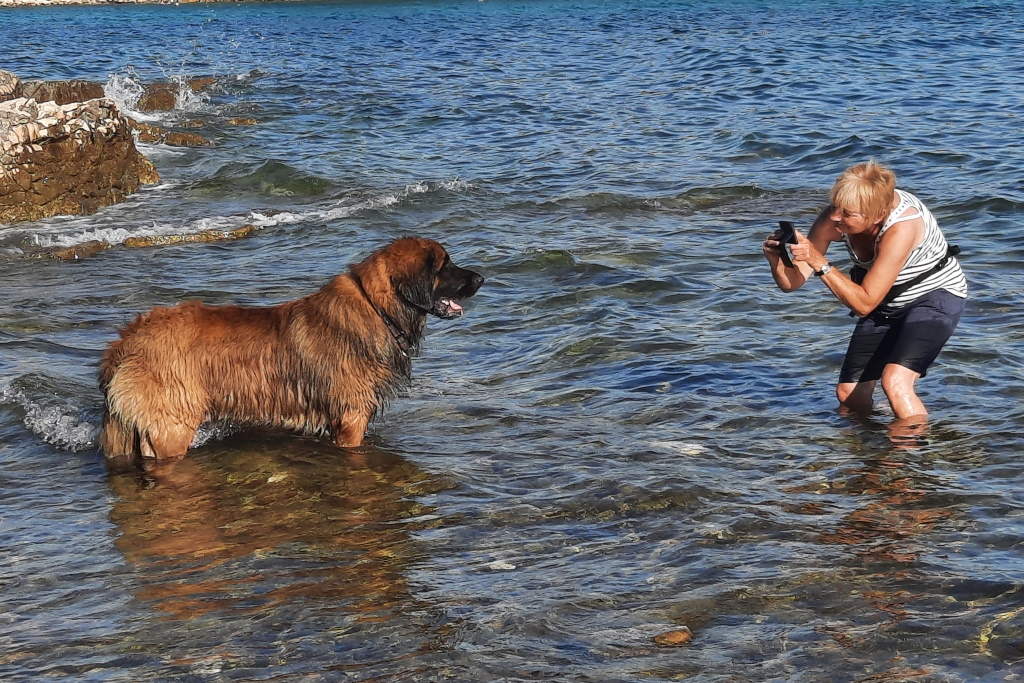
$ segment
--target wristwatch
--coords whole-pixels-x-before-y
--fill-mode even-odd
[[[818,277],[822,277],[830,272],[832,269],[831,265],[827,262],[818,270],[814,271],[814,275]]]

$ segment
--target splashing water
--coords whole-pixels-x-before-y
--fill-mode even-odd
[[[19,405],[25,414],[23,420],[25,426],[49,444],[73,452],[79,452],[95,448],[98,442],[98,427],[82,414],[82,409],[58,397],[32,397],[19,388],[9,386],[0,391],[0,405],[6,404]]]
[[[146,90],[132,67],[128,67],[127,74],[123,75],[113,73],[109,75],[108,80],[104,86],[104,93],[108,98],[113,100],[122,111],[137,112],[138,104]]]
[[[110,73],[104,87],[105,96],[113,100],[122,111],[130,112],[132,116],[146,120],[155,118],[139,111],[139,104],[146,92],[146,88],[136,71],[130,65],[124,74]],[[208,110],[211,96],[196,92],[188,85],[188,77],[184,74],[168,75],[168,81],[177,86],[174,109],[180,112],[195,113]]]
[[[178,89],[175,102],[175,110],[192,113],[201,112],[208,108],[210,100],[210,96],[204,93],[196,93],[188,84],[186,76],[180,74],[170,77],[171,82],[177,83]]]

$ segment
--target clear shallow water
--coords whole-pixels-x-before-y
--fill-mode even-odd
[[[153,79],[214,74],[215,91],[156,122],[202,121],[212,149],[143,148],[163,176],[162,183],[96,215],[0,228],[0,678],[15,680],[640,680],[1012,680],[1024,672],[1020,470],[1022,349],[1020,220],[1024,207],[1020,170],[1022,12],[1006,3],[699,2],[487,3],[258,4],[24,9],[0,12],[0,66],[27,78]],[[216,437],[156,478],[108,474],[94,447],[100,409],[95,364],[119,325],[150,306],[197,296],[212,303],[273,303],[305,294],[388,239],[409,233],[435,238],[489,279],[460,321],[432,321],[411,389],[373,425],[369,446],[348,454],[314,441],[256,435]],[[841,168],[872,156],[890,163],[962,248],[973,292],[961,327],[921,389],[933,421],[916,437],[889,433],[886,411],[862,421],[836,414],[832,387],[852,321],[817,287],[788,296],[773,290],[758,244],[779,217],[808,223]],[[248,225],[260,231],[238,242],[111,250],[74,264],[31,258],[38,247]],[[688,648],[660,648],[651,639],[685,623],[695,635]]]

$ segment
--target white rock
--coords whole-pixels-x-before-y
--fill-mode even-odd
[[[502,560],[498,560],[488,564],[487,567],[493,570],[507,571],[514,570],[518,567],[516,565]]]

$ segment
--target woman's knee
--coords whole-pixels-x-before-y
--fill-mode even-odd
[[[872,396],[875,385],[874,381],[868,382],[859,382],[839,383],[836,388],[836,392],[837,398],[841,404],[856,411],[867,412],[871,410],[873,406],[873,401]]]
[[[889,364],[883,370],[881,380],[883,390],[887,396],[906,394],[914,394],[914,384],[921,374],[904,366],[897,364]]]
[[[882,381],[883,389],[897,418],[902,419],[913,417],[922,417],[927,415],[927,410],[915,392],[914,384],[921,374],[897,364],[890,364],[883,370]]]

